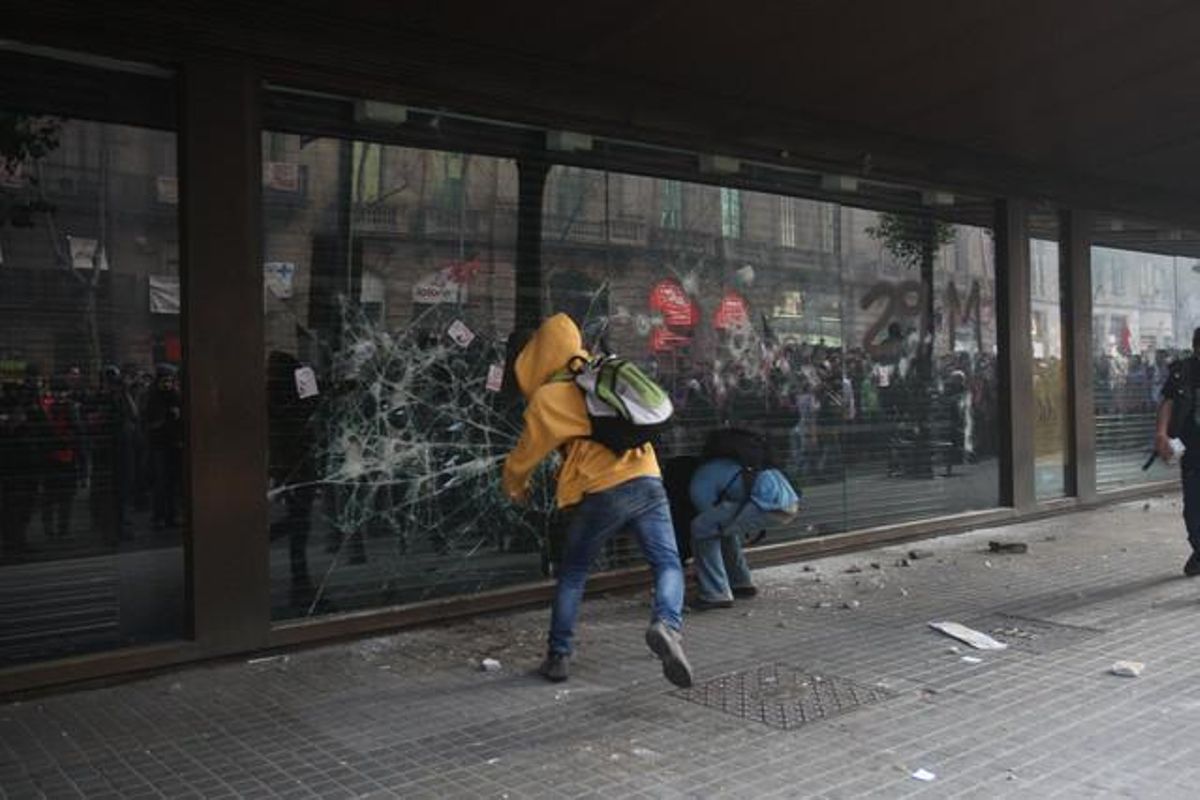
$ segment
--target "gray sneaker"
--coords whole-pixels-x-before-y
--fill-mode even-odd
[[[538,671],[543,677],[552,682],[561,682],[566,681],[569,677],[569,657],[563,654],[551,652],[547,654]]]
[[[673,684],[682,688],[691,688],[693,681],[692,670],[681,646],[681,634],[669,628],[661,621],[655,621],[648,629],[645,635],[646,644],[662,662],[663,674]]]

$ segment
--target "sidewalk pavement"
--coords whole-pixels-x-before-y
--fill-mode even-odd
[[[507,614],[272,657],[190,668],[144,680],[0,705],[0,798],[682,797],[1097,797],[1186,798],[1200,791],[1200,582],[1181,577],[1186,551],[1178,497],[1168,496],[1084,513],[757,571],[760,596],[734,608],[687,615],[684,641],[698,676],[694,689],[680,692],[666,682],[641,640],[649,610],[647,593],[588,599],[572,679],[551,685],[532,674],[543,651],[547,609]],[[933,620],[959,621],[1010,643],[1004,651],[976,651],[928,628]],[[1145,662],[1141,678],[1116,677],[1108,669],[1119,659]],[[988,541],[1028,542],[1025,554],[989,553]],[[485,657],[501,662],[496,672],[479,667]],[[921,768],[935,776],[928,782],[912,777]]]

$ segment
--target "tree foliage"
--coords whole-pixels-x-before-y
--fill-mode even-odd
[[[14,174],[24,166],[32,165],[59,147],[63,124],[60,118],[45,116],[34,116],[9,112],[0,112],[0,170]],[[15,228],[30,228],[34,226],[35,215],[52,213],[55,207],[46,200],[40,191],[29,191],[22,197],[9,198],[6,202],[0,201],[0,227],[7,222]],[[31,171],[25,178],[32,189],[36,189],[38,181],[35,173]]]
[[[867,229],[868,234],[880,241],[896,260],[906,267],[919,267],[940,248],[954,242],[954,231],[952,226],[926,215],[882,213],[878,225]]]
[[[14,170],[24,163],[42,158],[59,146],[62,129],[62,120],[48,116],[36,116],[7,112],[0,112],[0,161],[7,170]]]

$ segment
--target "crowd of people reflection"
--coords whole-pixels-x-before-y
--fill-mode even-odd
[[[1121,415],[1154,414],[1161,399],[1161,390],[1167,378],[1169,363],[1185,354],[1181,351],[1161,349],[1144,353],[1122,352],[1118,349],[1094,359],[1094,383],[1096,410],[1097,415]]]
[[[933,353],[912,334],[892,325],[885,340],[872,347],[835,348],[822,341],[763,346],[763,368],[756,371],[744,361],[731,362],[718,371],[691,371],[682,381],[664,376],[674,388],[680,415],[699,426],[736,423],[761,428],[770,435],[778,460],[801,487],[845,479],[852,472],[881,473],[893,477],[929,477],[996,455],[996,374],[993,356],[979,352]],[[688,443],[676,442],[676,449],[687,449]]]
[[[179,375],[176,366],[164,363],[152,367],[106,365],[92,378],[76,365],[47,375],[35,364],[27,364],[22,377],[4,382],[0,394],[0,527],[3,561],[10,562],[114,551],[124,543],[148,543],[155,538],[177,538],[181,512],[184,430]]]

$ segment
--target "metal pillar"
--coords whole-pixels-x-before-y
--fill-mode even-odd
[[[210,655],[265,646],[270,626],[267,482],[267,421],[260,229],[261,207],[259,99],[260,77],[245,63],[220,60],[202,60],[186,63],[183,75],[183,109],[180,141],[183,315],[187,436],[188,575],[194,638]]]
[[[1009,198],[997,202],[995,235],[996,251],[996,304],[1001,422],[1001,503],[1021,511],[1034,509],[1036,503],[1035,495],[1033,365],[1031,334],[1031,287],[1027,208],[1023,201]]]

